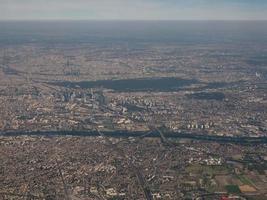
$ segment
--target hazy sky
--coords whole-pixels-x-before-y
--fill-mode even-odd
[[[0,0],[0,20],[5,20],[10,19],[19,20],[58,19],[71,19],[75,20],[84,19],[93,19],[102,20],[107,19],[112,20],[116,19],[123,20],[259,20],[267,20],[267,0]]]

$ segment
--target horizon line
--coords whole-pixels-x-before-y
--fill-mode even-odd
[[[74,21],[72,22],[78,21],[76,22],[83,21],[97,21],[101,22],[112,21],[122,21],[143,22],[161,22],[183,21],[188,21],[188,22],[192,21],[207,22],[211,21],[226,22],[267,22],[267,19],[0,19],[0,22],[40,22],[67,21]]]

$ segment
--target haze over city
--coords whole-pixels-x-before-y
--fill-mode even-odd
[[[267,1],[263,0],[185,0],[134,0],[136,1],[128,0],[75,0],[0,0],[0,20],[267,20],[266,12],[267,6]]]

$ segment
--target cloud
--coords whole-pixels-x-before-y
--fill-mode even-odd
[[[205,19],[267,19],[265,12],[267,7],[267,2],[262,0],[256,0],[252,1],[244,0],[188,0],[184,1],[180,0],[0,0],[0,19],[4,20],[9,19],[101,19],[116,19],[123,20],[132,19],[139,20],[143,19],[147,20],[182,19],[180,20],[188,19],[190,20]]]

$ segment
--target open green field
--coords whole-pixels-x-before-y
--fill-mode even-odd
[[[192,165],[186,168],[186,170],[188,173],[199,174],[208,174],[212,176],[215,175],[221,174],[223,174],[221,175],[230,173],[230,169],[226,166],[222,165],[223,166],[209,166],[197,164],[193,164],[195,165]]]
[[[225,187],[228,193],[233,194],[240,194],[241,192],[238,186],[236,185],[226,185]]]
[[[249,178],[244,175],[237,175],[238,178],[243,184],[248,185],[252,185],[253,187],[254,184]]]

